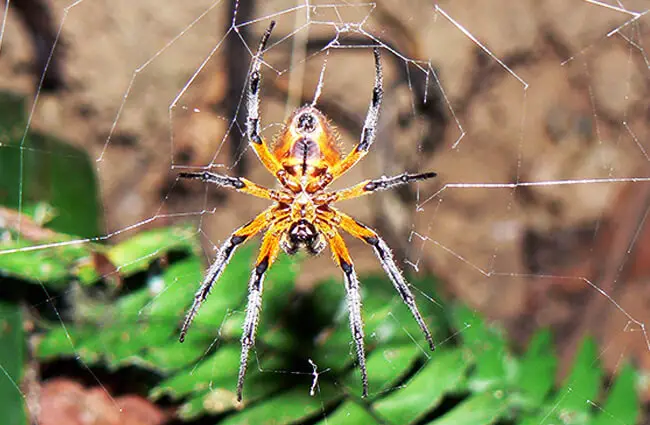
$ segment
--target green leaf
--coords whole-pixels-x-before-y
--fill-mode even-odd
[[[77,318],[82,321],[94,320],[100,322],[105,322],[118,321],[135,323],[138,317],[142,315],[144,317],[146,313],[145,309],[151,301],[152,294],[147,287],[122,296],[115,302],[109,312],[113,316],[111,320],[107,320],[107,316],[106,312],[102,312],[98,315],[86,313],[77,315]]]
[[[214,386],[214,382],[227,378],[235,379],[239,368],[240,348],[237,344],[229,344],[219,348],[214,354],[209,356],[196,366],[182,371],[170,378],[164,381],[152,390],[151,397],[157,398],[164,394],[168,394],[174,398],[179,398],[192,392],[206,390]]]
[[[27,145],[31,149],[25,152],[23,157],[25,162],[24,171],[25,185],[27,192],[23,194],[25,200],[46,202],[55,210],[56,215],[47,223],[47,227],[62,233],[77,235],[83,238],[92,238],[100,235],[99,220],[101,216],[94,163],[90,159],[85,151],[49,136],[38,134],[30,134],[30,139]]]
[[[185,279],[195,280],[201,277],[202,266],[196,257],[191,256],[172,265],[160,276],[152,276],[145,287],[113,301],[85,304],[81,301],[77,302],[77,319],[81,325],[68,325],[69,333],[63,325],[56,326],[37,344],[37,355],[46,358],[54,356],[73,356],[78,353],[85,361],[92,363],[103,361],[110,367],[114,368],[135,363],[162,371],[168,371],[184,367],[196,361],[205,351],[211,340],[203,338],[201,347],[193,347],[193,342],[189,341],[183,348],[177,339],[177,327],[184,313],[184,305],[193,299],[193,289],[183,285]],[[195,348],[193,357],[191,348]]]
[[[181,419],[185,421],[189,421],[197,418],[207,413],[213,415],[228,411],[236,407],[236,396],[233,391],[222,388],[218,388],[213,390],[203,392],[199,392],[194,395],[178,409],[178,414]]]
[[[264,302],[261,314],[261,324],[268,321],[264,319],[278,320],[276,319],[282,315],[282,311],[286,308],[288,296],[292,293],[298,272],[298,265],[295,260],[287,255],[281,254],[269,270],[265,279],[264,286]],[[247,280],[240,283],[247,288]],[[252,263],[249,268],[252,269]],[[251,270],[248,270],[249,275]]]
[[[30,132],[25,136],[27,125],[23,98],[2,91],[0,95],[0,110],[7,112],[0,115],[0,133],[4,137],[0,142],[0,204],[15,209],[21,208],[29,210],[28,205],[43,202],[51,206],[55,215],[46,223],[47,227],[58,232],[77,235],[83,238],[95,237],[101,234],[99,226],[100,208],[93,164],[85,151],[50,136]]]
[[[497,329],[486,324],[484,320],[466,306],[457,306],[453,311],[453,321],[464,343],[464,347],[473,358],[476,365],[476,371],[470,376],[469,385],[476,391],[498,390],[507,386],[513,372],[512,360],[507,350],[505,339],[502,333]]]
[[[413,423],[439,404],[444,396],[457,388],[470,365],[464,358],[461,350],[438,350],[431,354],[427,362],[404,387],[396,390],[374,404],[375,411],[392,423],[405,425]]]
[[[0,302],[0,412],[2,412],[2,423],[9,425],[26,425],[27,421],[24,404],[23,393],[20,387],[23,376],[25,337],[23,329],[23,320],[21,311],[18,305],[4,302]]]
[[[524,419],[520,424],[524,425],[532,424],[541,425],[554,425],[559,422],[569,425],[591,424],[592,403],[598,395],[603,372],[598,360],[597,346],[591,338],[586,337],[577,354],[572,368],[569,375],[565,379],[563,386],[558,390],[556,395],[543,406],[538,414]]]
[[[362,280],[363,318],[366,337],[365,344],[368,352],[373,349],[399,345],[412,346],[417,345],[423,350],[428,350],[427,346],[421,331],[408,308],[403,303],[391,284],[386,279],[364,278]],[[355,357],[351,356],[349,347],[352,340],[349,327],[347,305],[341,283],[327,283],[333,287],[328,290],[321,290],[319,294],[326,294],[328,298],[323,302],[331,312],[332,306],[336,306],[334,316],[331,320],[333,329],[328,329],[318,340],[319,345],[314,355],[315,362],[320,367],[340,371],[351,365],[355,361]],[[420,304],[420,312],[434,335],[437,335],[441,322],[436,320],[433,311],[435,306],[430,302]]]
[[[227,418],[220,425],[250,424],[261,425],[287,425],[320,414],[330,403],[339,398],[341,393],[335,388],[325,384],[321,384],[319,390],[314,396],[310,396],[308,388],[296,388],[271,398],[258,403]]]
[[[125,327],[120,333],[118,328],[112,338],[101,339],[105,342],[104,360],[109,367],[113,369],[123,366],[133,364],[143,364],[142,357],[142,353],[149,350],[155,350],[157,347],[167,343],[173,336],[172,331],[167,327],[157,326],[154,324],[143,323],[130,327]],[[183,364],[168,363],[169,368],[175,368],[182,367]],[[167,368],[159,368],[158,370],[162,372],[168,372]],[[82,348],[88,348],[85,344]],[[101,350],[97,349],[98,355]]]
[[[329,425],[333,424],[340,425],[357,425],[361,424],[368,425],[382,425],[382,422],[380,422],[365,409],[357,403],[350,401],[346,401],[331,414],[321,421],[318,422],[317,425]]]
[[[517,381],[522,393],[524,399],[524,403],[532,408],[539,406],[545,399],[552,387],[554,382],[557,364],[557,359],[553,351],[551,331],[546,330],[535,333],[529,344],[528,349],[521,362],[520,367],[520,372]]]
[[[24,240],[0,243],[0,249],[3,253],[0,257],[0,272],[4,275],[14,277],[30,283],[41,284],[58,289],[65,287],[69,278],[76,272],[82,270],[84,263],[90,262],[91,248],[88,244],[49,247],[45,249],[29,249],[32,245]],[[71,240],[68,236],[62,235],[57,240],[62,243]],[[96,279],[96,272],[91,278]]]
[[[200,260],[194,256],[190,256],[182,261],[174,264],[165,270],[161,277],[154,277],[148,281],[147,290],[150,295],[150,302],[143,306],[137,311],[126,311],[121,309],[123,314],[137,316],[141,320],[151,322],[161,326],[167,326],[172,330],[177,328],[179,321],[186,313],[186,306],[193,301],[197,283],[201,281],[203,274],[203,267]]]
[[[502,417],[509,407],[509,402],[502,392],[498,391],[475,394],[471,396],[440,418],[428,423],[428,425],[487,425],[495,423]]]
[[[564,383],[557,396],[557,407],[556,411],[560,418],[564,418],[565,423],[582,423],[582,418],[591,408],[590,401],[595,400],[599,392],[600,382],[603,376],[603,371],[598,361],[598,348],[594,340],[586,337],[583,343],[577,354],[571,371]]]
[[[277,379],[277,373],[272,371],[267,372],[263,372],[252,370],[246,378],[244,393],[244,398],[241,405],[236,400],[236,396],[235,392],[236,384],[234,374],[230,381],[221,380],[217,380],[212,383],[211,390],[194,395],[185,403],[181,407],[179,413],[180,417],[185,420],[191,420],[202,414],[219,414],[248,405],[276,393],[284,387],[285,385],[281,379]]]
[[[5,253],[0,256],[0,270],[4,276],[10,276],[34,283],[47,282],[61,282],[70,275],[71,265],[58,255],[57,251],[48,249],[33,251],[20,250],[31,245],[23,242],[18,243],[6,243],[0,244],[0,250],[5,251],[10,251],[15,250],[15,252]]]
[[[35,348],[35,353],[36,357],[45,360],[52,359],[58,357],[75,357],[77,354],[77,348],[76,343],[90,337],[94,336],[97,332],[95,326],[83,326],[79,325],[75,326],[65,326],[58,323],[44,335],[40,337]]]
[[[254,247],[249,244],[236,251],[220,278],[213,286],[210,294],[199,310],[188,334],[188,339],[192,333],[207,333],[211,335],[216,335],[225,319],[229,317],[232,311],[242,307],[246,298],[249,278],[252,268],[252,258]],[[198,280],[194,283],[187,282],[187,286],[192,287],[192,294],[200,285],[202,281]]]
[[[154,260],[171,251],[198,252],[198,247],[195,235],[196,231],[191,226],[176,226],[178,227],[159,228],[142,232],[123,242],[110,248],[107,255],[113,265],[118,268],[123,276],[128,276],[138,272],[146,270]]]
[[[640,415],[639,397],[635,388],[635,382],[636,374],[633,368],[627,363],[620,371],[610,391],[608,396],[602,407],[598,411],[595,419],[592,425],[607,425],[611,424],[630,425],[637,423],[637,419]]]
[[[370,397],[376,395],[381,396],[383,391],[389,390],[397,380],[407,373],[409,369],[422,353],[421,349],[415,344],[408,345],[400,345],[393,347],[382,347],[371,352],[367,357],[366,365],[369,372],[368,379]],[[351,393],[359,393],[362,386],[361,378],[359,370],[355,367],[345,378],[343,381]]]
[[[204,356],[210,347],[209,341],[202,341],[194,339],[187,339],[183,344],[178,341],[177,333],[173,333],[165,342],[158,345],[150,346],[146,352],[140,359],[146,367],[153,369],[166,374],[192,366]]]

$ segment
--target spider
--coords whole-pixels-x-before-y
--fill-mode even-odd
[[[311,254],[319,254],[328,244],[335,261],[343,272],[349,312],[349,320],[362,380],[362,397],[368,396],[368,387],[361,306],[360,285],[349,252],[339,231],[341,229],[371,246],[403,301],[407,305],[422,331],[431,350],[436,349],[431,334],[420,313],[408,284],[397,265],[389,247],[375,231],[346,214],[332,207],[334,203],[413,182],[433,178],[437,173],[410,174],[404,173],[396,176],[364,181],[348,188],[336,191],[326,191],[327,187],[365,156],[375,139],[382,96],[382,71],[379,49],[374,47],[375,77],[373,93],[359,142],[349,154],[343,156],[337,146],[337,136],[327,119],[313,104],[297,108],[289,118],[271,150],[262,138],[259,113],[261,69],[262,57],[275,23],[272,21],[262,37],[256,54],[253,58],[247,90],[247,115],[246,130],[250,145],[266,168],[275,176],[281,185],[280,189],[268,189],[241,177],[234,177],[208,172],[181,172],[178,177],[199,180],[272,201],[272,205],[243,226],[234,231],[218,250],[216,258],[207,271],[184,321],[180,334],[180,342],[184,340],[190,325],[214,284],[219,278],[237,247],[262,230],[267,229],[249,282],[247,307],[241,342],[242,347],[237,387],[237,400],[241,402],[244,382],[250,351],[254,345],[261,306],[264,274],[276,259],[281,249],[291,255],[304,248]]]

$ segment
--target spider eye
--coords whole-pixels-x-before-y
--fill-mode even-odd
[[[309,113],[303,113],[298,117],[297,122],[297,126],[298,130],[304,133],[310,133],[314,131],[316,127],[316,119],[313,114]]]

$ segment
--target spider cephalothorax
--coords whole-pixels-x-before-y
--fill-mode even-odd
[[[336,191],[327,191],[327,186],[343,174],[366,155],[375,138],[382,95],[382,73],[379,50],[374,48],[375,70],[375,82],[371,101],[359,142],[351,153],[342,156],[338,146],[338,137],[325,116],[313,105],[306,105],[296,110],[288,120],[271,151],[260,135],[259,102],[261,57],[274,26],[272,21],[260,43],[257,53],[254,57],[249,78],[247,132],[250,144],[264,165],[279,181],[281,189],[268,189],[241,177],[233,177],[207,172],[180,172],[179,177],[198,179],[272,201],[272,205],[249,222],[235,231],[220,247],[215,260],[209,268],[183,324],[180,336],[182,342],[194,317],[213,285],[219,278],[236,248],[256,234],[266,229],[258,257],[249,282],[249,294],[243,331],[241,357],[237,388],[237,398],[241,401],[244,381],[250,350],[254,345],[261,304],[264,275],[281,250],[293,255],[302,247],[312,254],[317,254],[329,245],[334,259],[343,272],[348,303],[350,324],[362,377],[363,396],[367,396],[368,390],[361,312],[360,285],[348,250],[339,231],[341,229],[371,245],[400,296],[411,312],[421,329],[431,349],[435,347],[431,334],[419,312],[408,284],[396,264],[390,249],[380,236],[373,230],[333,207],[334,203],[416,181],[434,177],[436,173],[412,174],[404,173],[397,176],[364,181],[349,188]]]

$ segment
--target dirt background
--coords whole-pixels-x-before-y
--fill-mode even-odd
[[[595,2],[558,0],[459,0],[438,2],[439,7],[489,49],[489,55],[428,1],[378,1],[374,7],[366,5],[311,9],[311,25],[305,25],[305,9],[285,0],[251,6],[244,2],[237,24],[254,19],[260,22],[231,29],[231,4],[206,1],[83,1],[67,9],[68,1],[44,2],[51,15],[53,33],[61,32],[49,76],[56,72],[61,87],[41,92],[34,106],[32,126],[84,148],[97,165],[107,235],[155,216],[159,218],[134,230],[194,219],[206,243],[206,256],[212,256],[211,247],[266,204],[262,201],[175,179],[180,167],[214,165],[219,172],[244,173],[250,179],[269,186],[274,182],[246,148],[233,111],[239,101],[251,53],[271,15],[278,21],[264,70],[262,116],[268,141],[292,108],[312,98],[323,64],[322,49],[338,35],[339,45],[350,47],[371,44],[364,31],[386,44],[383,54],[386,92],[378,139],[369,157],[346,176],[339,187],[370,177],[409,171],[436,170],[440,176],[435,181],[404,190],[346,203],[342,208],[379,229],[394,247],[403,266],[412,273],[430,271],[441,277],[443,293],[461,299],[506,326],[521,344],[539,327],[552,325],[565,368],[584,334],[598,338],[604,362],[613,373],[625,358],[649,371],[650,351],[644,325],[649,319],[650,230],[645,227],[650,195],[648,182],[590,182],[584,180],[648,177],[649,102],[648,17],[641,15],[631,23],[632,12],[647,12],[647,1],[625,1],[628,13]],[[367,48],[329,49],[321,106],[337,125],[348,150],[357,140],[371,93],[373,73],[372,56]],[[33,69],[39,58],[19,11],[10,9],[0,52],[0,87],[34,97],[41,72]],[[308,262],[301,276],[302,288],[337,271],[326,254]],[[378,264],[361,242],[349,241],[360,271],[378,270]],[[464,184],[511,184],[505,188],[460,187]],[[519,182],[574,181],[570,184],[514,185]],[[240,76],[227,70],[231,64],[240,64]]]

